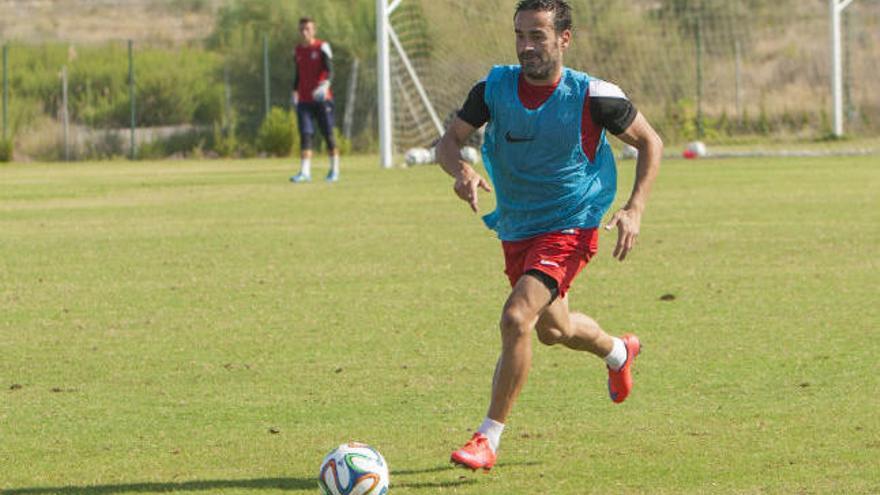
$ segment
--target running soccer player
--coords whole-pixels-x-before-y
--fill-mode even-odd
[[[569,310],[567,292],[572,281],[597,252],[599,226],[616,193],[616,166],[605,131],[638,149],[635,183],[627,204],[613,214],[604,229],[619,229],[613,256],[622,262],[634,247],[649,191],[658,173],[663,145],[658,135],[617,86],[563,66],[563,54],[572,41],[571,9],[564,0],[521,0],[516,7],[514,20],[518,66],[497,66],[471,90],[463,106],[436,148],[441,167],[455,179],[453,191],[477,213],[479,188],[491,192],[490,183],[459,157],[459,150],[476,129],[487,123],[483,148],[484,163],[496,195],[497,208],[482,219],[501,238],[511,292],[502,310],[500,321],[501,351],[495,370],[488,414],[470,440],[450,456],[453,463],[475,470],[493,468],[505,423],[525,382],[531,363],[531,332],[534,328],[541,343],[547,345],[561,344],[573,350],[589,352],[603,359],[608,369],[608,392],[613,403],[622,403],[632,391],[632,365],[642,346],[635,335],[610,336],[589,316]]]
[[[332,52],[329,43],[316,38],[317,27],[314,19],[304,17],[299,20],[300,43],[294,49],[296,71],[291,98],[292,102],[296,108],[301,150],[301,168],[298,174],[289,179],[295,183],[307,182],[311,180],[311,158],[316,124],[327,143],[330,162],[330,168],[325,180],[335,183],[339,178],[339,154],[333,132],[334,122],[333,113],[334,107],[331,81],[333,73]]]

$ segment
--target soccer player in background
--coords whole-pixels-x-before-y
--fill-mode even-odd
[[[291,98],[293,104],[296,108],[301,150],[301,168],[298,174],[289,179],[295,183],[307,182],[311,180],[311,163],[313,143],[316,125],[326,140],[330,159],[330,168],[325,180],[335,183],[339,178],[339,154],[333,131],[334,123],[333,113],[334,107],[331,80],[333,75],[332,52],[329,43],[316,38],[317,27],[314,19],[304,17],[299,20],[300,43],[295,47],[294,53],[296,70]]]
[[[540,342],[547,345],[561,344],[573,350],[590,352],[604,360],[608,371],[608,392],[613,403],[623,402],[632,391],[632,363],[642,347],[636,335],[610,336],[589,316],[569,310],[567,292],[573,279],[597,251],[599,226],[616,193],[616,164],[606,137],[606,131],[638,149],[635,184],[627,203],[612,215],[604,229],[619,229],[613,255],[622,262],[634,247],[649,191],[658,173],[663,146],[660,137],[617,86],[563,66],[563,54],[572,42],[571,8],[564,0],[521,0],[515,9],[514,24],[519,66],[497,66],[471,90],[463,106],[437,146],[438,162],[455,179],[454,192],[478,212],[478,190],[491,191],[490,183],[459,157],[459,149],[476,130],[488,122],[483,149],[484,163],[496,195],[496,210],[482,218],[488,227],[496,231],[502,243],[507,273],[512,289],[500,317],[501,353],[496,365],[487,415],[472,438],[451,456],[451,462],[473,469],[492,469],[506,420],[525,382],[531,363],[531,330],[535,329]]]

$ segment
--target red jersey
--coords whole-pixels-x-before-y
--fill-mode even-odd
[[[298,44],[295,48],[295,61],[297,71],[294,88],[297,92],[300,102],[307,103],[315,101],[312,94],[316,87],[322,82],[330,79],[332,68],[331,62],[332,52],[329,43],[316,38],[311,45],[303,46]],[[328,89],[326,100],[333,100],[332,92]]]

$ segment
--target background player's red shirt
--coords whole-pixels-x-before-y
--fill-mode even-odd
[[[315,39],[311,45],[303,46],[298,44],[295,48],[295,59],[297,71],[295,88],[300,102],[307,103],[314,101],[312,93],[321,82],[329,79],[331,72],[329,61],[333,56],[328,42]],[[332,93],[329,89],[326,100],[332,100]]]

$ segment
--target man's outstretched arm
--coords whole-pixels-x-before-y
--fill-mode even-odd
[[[663,148],[662,140],[640,112],[631,124],[623,133],[616,136],[624,142],[635,147],[638,151],[635,182],[629,199],[623,208],[614,213],[609,223],[605,226],[606,230],[610,230],[616,226],[618,230],[618,240],[613,253],[614,257],[622,261],[633,248],[639,233],[641,216],[645,208],[648,196],[659,171]]]
[[[474,170],[468,163],[461,159],[461,149],[476,129],[471,125],[459,117],[455,117],[446,132],[436,146],[436,158],[442,169],[455,179],[454,189],[459,198],[468,203],[474,212],[478,212],[478,189],[481,188],[485,191],[491,191],[489,183]]]

